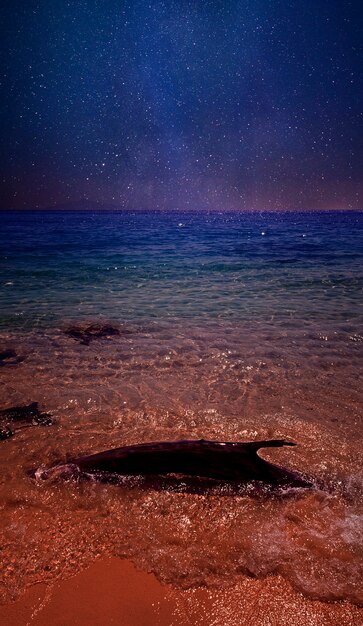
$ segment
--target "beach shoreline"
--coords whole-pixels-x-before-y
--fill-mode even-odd
[[[139,626],[152,623],[171,626],[362,626],[362,527],[362,341],[360,312],[362,255],[360,214],[292,216],[187,215],[165,214],[155,222],[146,214],[109,216],[68,214],[4,218],[0,335],[1,370],[0,403],[2,429],[15,433],[0,444],[0,536],[2,571],[0,584],[1,626],[92,625],[113,623]],[[149,485],[142,475],[108,483],[94,481],[34,480],[35,472],[79,457],[129,445],[187,439],[244,442],[284,438],[299,445],[293,448],[262,451],[262,459],[308,477],[313,489],[258,494],[244,484],[232,492],[224,484],[213,490],[198,490],[181,478]],[[25,424],[10,416],[36,403],[38,413]]]
[[[270,576],[264,579],[254,579],[241,576],[240,581],[231,587],[226,587],[179,589],[159,582],[154,575],[136,569],[132,562],[114,557],[96,561],[83,571],[68,579],[57,579],[49,586],[38,584],[27,589],[22,597],[12,604],[1,605],[0,626],[75,626],[115,624],[126,626],[146,626],[151,623],[157,626],[209,626],[222,624],[226,626],[246,626],[251,623],[255,626],[270,624],[278,626],[311,626],[361,626],[363,622],[363,608],[346,602],[328,603],[306,598],[292,588],[289,583],[280,576]]]

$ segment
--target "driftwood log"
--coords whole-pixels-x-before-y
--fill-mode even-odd
[[[187,476],[210,478],[215,480],[240,482],[259,481],[274,485],[287,485],[299,487],[308,487],[312,485],[299,475],[260,458],[256,452],[261,448],[266,448],[297,445],[291,442],[283,440],[273,440],[243,443],[235,442],[222,442],[202,440],[184,440],[180,441],[149,443],[123,447],[73,459],[66,465],[54,467],[37,474],[43,478],[81,473],[96,475],[100,473],[106,473],[126,475],[156,475],[179,474]]]

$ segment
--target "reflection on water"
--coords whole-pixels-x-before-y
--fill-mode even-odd
[[[361,603],[362,549],[362,421],[361,374],[362,339],[358,305],[360,264],[358,243],[361,214],[342,214],[332,222],[328,215],[303,216],[171,215],[41,215],[21,215],[18,223],[4,217],[1,269],[1,319],[0,352],[13,351],[1,365],[0,408],[39,401],[40,410],[53,413],[54,426],[29,428],[0,443],[1,573],[0,593],[4,601],[18,596],[29,583],[75,572],[99,555],[127,556],[140,566],[179,587],[230,584],[244,576],[262,577],[278,572],[306,595],[330,600],[343,598]],[[270,496],[220,487],[207,494],[165,481],[164,488],[150,488],[139,479],[112,485],[91,482],[33,481],[26,471],[70,458],[128,444],[183,438],[202,438],[238,441],[286,437],[300,444],[294,449],[262,450],[264,458],[314,477],[320,487]],[[121,333],[83,343],[64,332],[70,324],[86,320],[116,325]]]

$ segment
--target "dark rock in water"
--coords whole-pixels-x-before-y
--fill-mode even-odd
[[[17,355],[15,351],[11,349],[10,349],[0,352],[0,362],[3,361],[5,361],[13,359],[17,357]]]
[[[24,357],[17,354],[14,350],[10,349],[8,349],[1,352],[0,353],[0,366],[11,365],[15,365],[22,362],[24,359]]]
[[[3,427],[0,427],[0,440],[5,440],[13,436],[14,434],[14,432],[7,426]]]
[[[261,448],[270,447],[293,446],[297,444],[283,440],[275,440],[243,443],[237,442],[224,442],[200,440],[185,440],[170,442],[159,442],[128,446],[70,460],[68,464],[51,468],[42,473],[41,478],[47,478],[53,476],[67,477],[81,473],[105,479],[105,474],[138,475],[155,475],[180,474],[185,476],[202,477],[223,481],[240,482],[261,481],[270,485],[283,485],[297,487],[310,487],[311,483],[298,474],[287,470],[262,459],[256,453]]]
[[[96,339],[109,338],[113,336],[120,335],[120,329],[114,326],[106,324],[102,325],[102,324],[93,323],[95,324],[81,325],[71,326],[65,330],[65,334],[66,334],[76,340],[80,343],[84,345],[89,345],[91,341]]]
[[[16,431],[26,427],[38,425],[49,426],[53,424],[53,420],[50,413],[40,411],[37,402],[34,402],[28,405],[11,407],[9,408],[0,410],[0,422],[7,424],[4,426],[0,426],[0,440],[4,440],[14,435]],[[8,425],[9,422],[19,424],[19,426],[14,432]]]

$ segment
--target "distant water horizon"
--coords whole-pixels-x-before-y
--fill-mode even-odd
[[[9,212],[13,213],[18,212],[59,211],[121,212],[138,213],[228,213],[270,213],[274,214],[287,213],[359,213],[363,212],[363,207],[350,206],[338,206],[294,208],[294,206],[270,208],[258,207],[253,208],[230,207],[225,208],[217,207],[202,207],[184,206],[180,207],[176,206],[171,208],[159,206],[147,207],[133,207],[114,204],[113,203],[90,200],[75,200],[77,201],[62,202],[50,205],[46,204],[42,205],[32,205],[20,207],[18,206],[14,207],[4,206],[0,207],[0,214]]]

